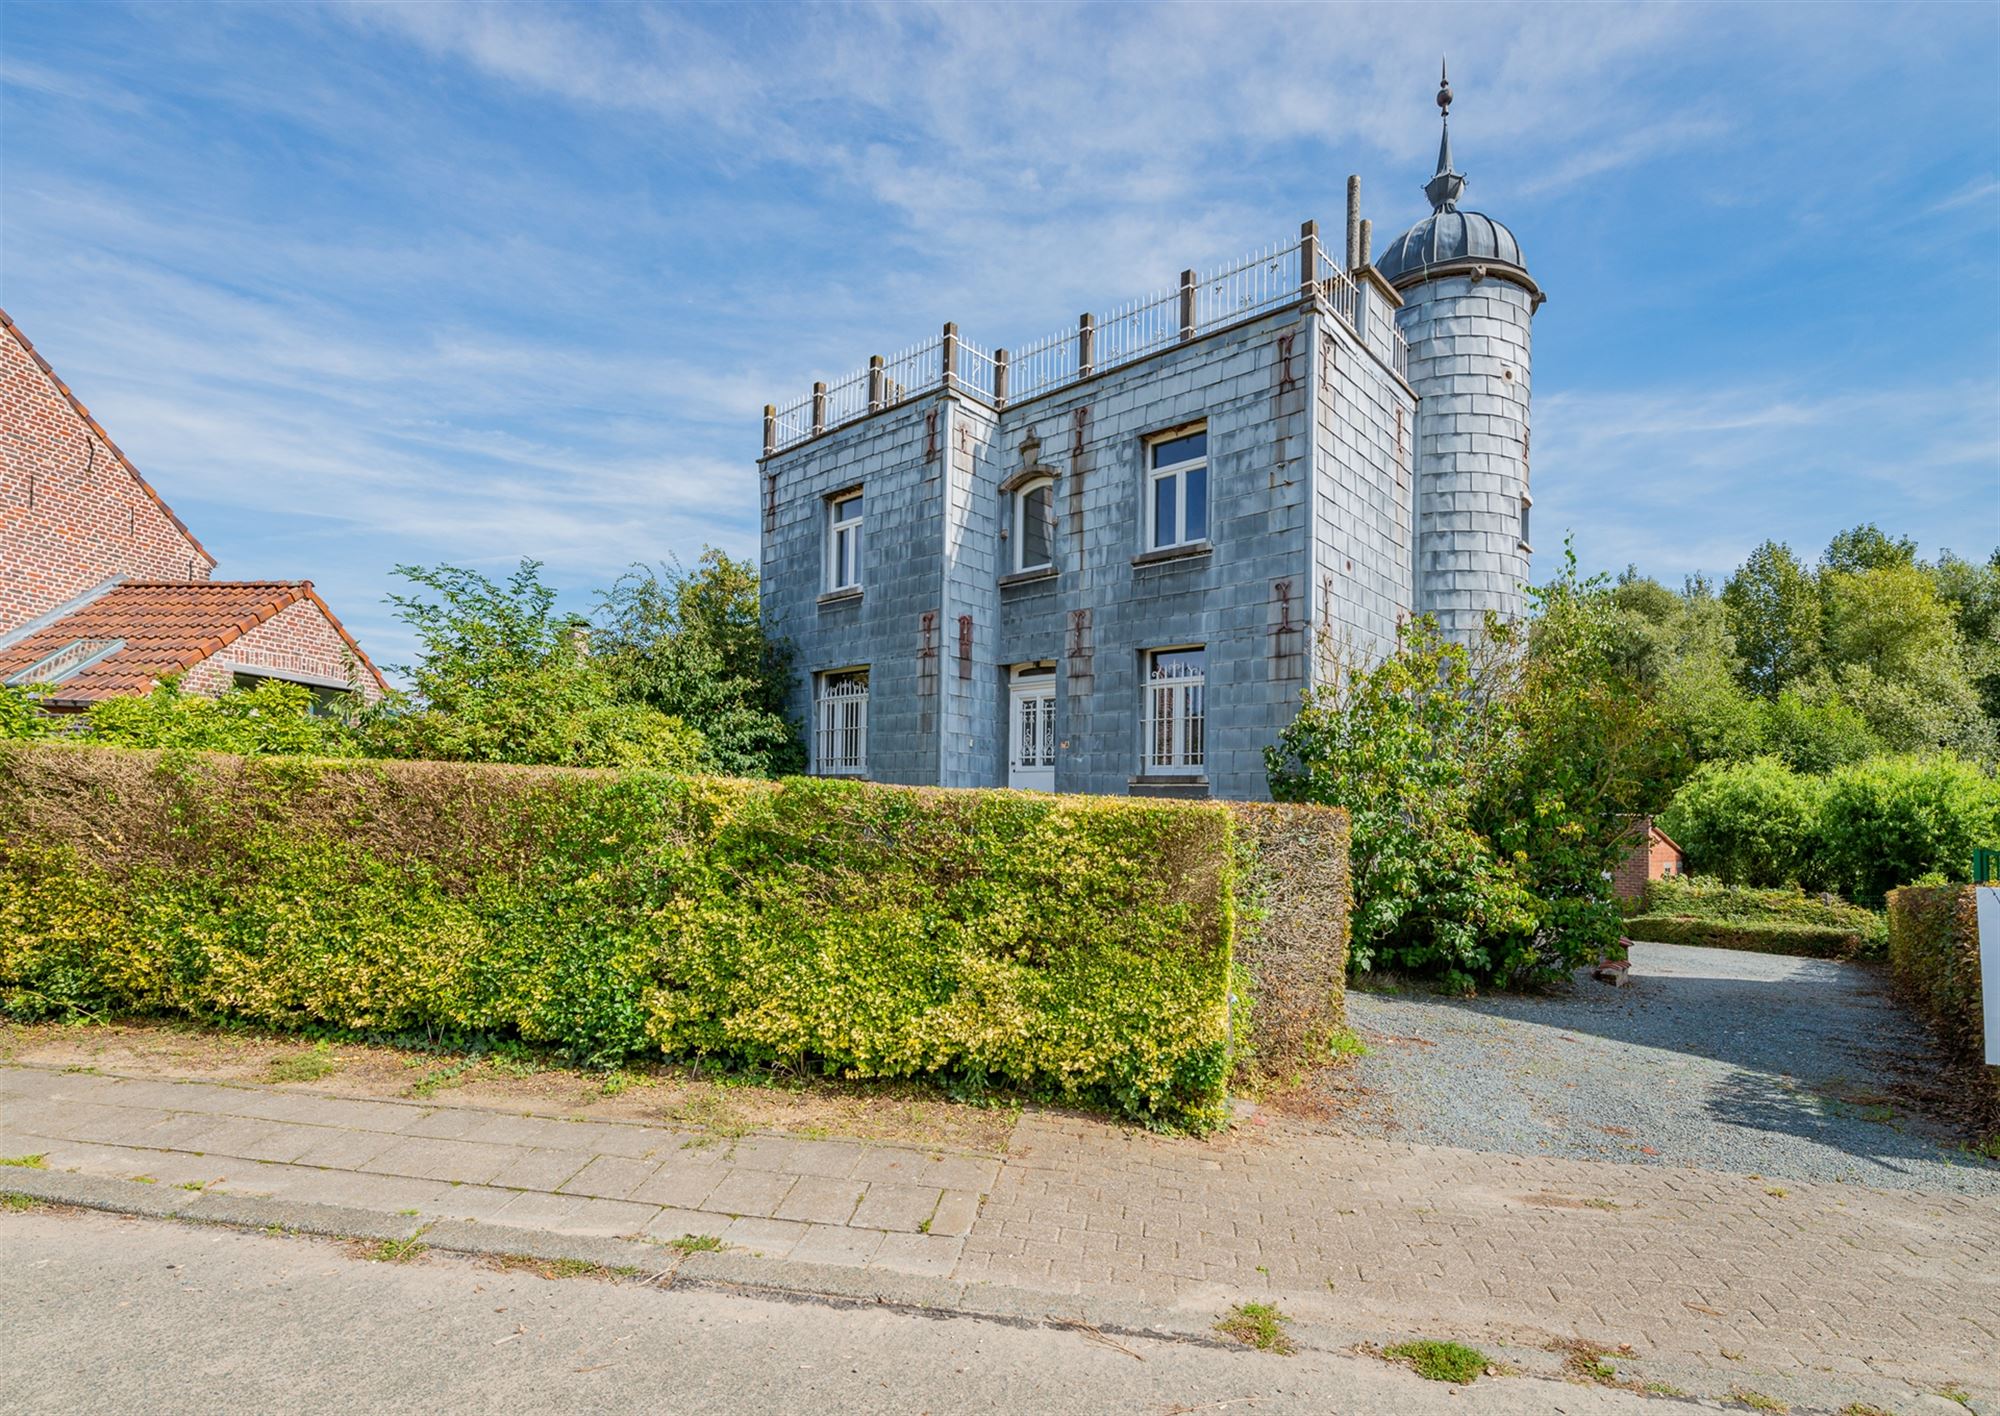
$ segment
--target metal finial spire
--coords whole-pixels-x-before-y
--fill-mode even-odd
[[[1424,190],[1436,212],[1454,210],[1466,182],[1465,176],[1454,171],[1449,136],[1449,109],[1453,98],[1444,61],[1441,60],[1440,83],[1436,98],[1441,114],[1442,132],[1436,172]]]

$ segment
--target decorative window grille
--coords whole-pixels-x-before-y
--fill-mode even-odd
[[[1055,762],[1055,706],[1053,670],[1015,671],[1016,686],[1036,688],[1035,692],[1019,692],[1014,698],[1016,713],[1016,763],[1023,769],[1052,768]]]
[[[821,775],[864,775],[867,769],[868,673],[864,670],[820,675],[816,708],[815,769]]]
[[[1206,426],[1153,441],[1148,446],[1147,547],[1156,550],[1200,543],[1208,539],[1208,482]]]
[[[832,499],[829,504],[828,581],[829,591],[857,588],[861,585],[862,562],[863,498],[860,491]]]
[[[1201,774],[1205,769],[1205,648],[1195,647],[1151,652],[1147,657],[1147,680],[1145,688],[1142,772],[1148,774]]]
[[[1018,572],[1047,568],[1052,564],[1053,522],[1053,484],[1051,480],[1042,479],[1022,485],[1014,494],[1013,569]]]

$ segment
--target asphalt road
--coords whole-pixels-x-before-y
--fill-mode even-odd
[[[1531,1379],[1485,1380],[1466,1390],[1432,1384],[1370,1358],[1316,1352],[1291,1357],[1137,1338],[1100,1342],[1081,1332],[588,1278],[552,1279],[432,1253],[399,1265],[365,1260],[340,1243],[79,1212],[0,1213],[0,1409],[9,1412],[456,1412],[1102,1412],[1526,1413],[1612,1413],[1656,1408],[1643,1397]]]

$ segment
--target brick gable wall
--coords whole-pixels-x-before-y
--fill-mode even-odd
[[[11,328],[0,332],[0,632],[19,625],[116,576],[139,579],[207,580],[213,563],[114,449],[81,415],[61,386]]]
[[[370,703],[382,697],[379,684],[365,668],[361,668],[336,629],[311,598],[290,605],[187,671],[180,682],[186,691],[215,695],[233,686],[235,671],[266,673],[275,678],[334,678],[357,685]]]

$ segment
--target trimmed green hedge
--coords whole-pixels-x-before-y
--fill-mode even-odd
[[[1976,1109],[1986,1126],[2000,1139],[2000,1068],[1984,1065],[1983,979],[1979,947],[1975,887],[1964,885],[1899,888],[1888,893],[1888,964],[1899,991],[1927,1021],[1953,1057],[1982,1073],[1988,1086]]]
[[[950,792],[801,779],[773,782],[453,764],[241,758],[9,744],[0,747],[0,1007],[17,1016],[106,1011],[153,1012],[399,1033],[515,1035],[599,1063],[643,1052],[819,1063],[850,1076],[924,1076],[1010,1083],[1046,1096],[1087,1099],[1161,1125],[1204,1127],[1220,1119],[1243,1011],[1230,1018],[1239,838],[1226,807],[996,792]]]
[[[1645,911],[1625,922],[1625,934],[1634,939],[1781,954],[1843,959],[1880,957],[1887,940],[1885,917],[1875,911],[1793,889],[1766,889],[1726,885],[1706,877],[1670,877],[1648,883]]]

